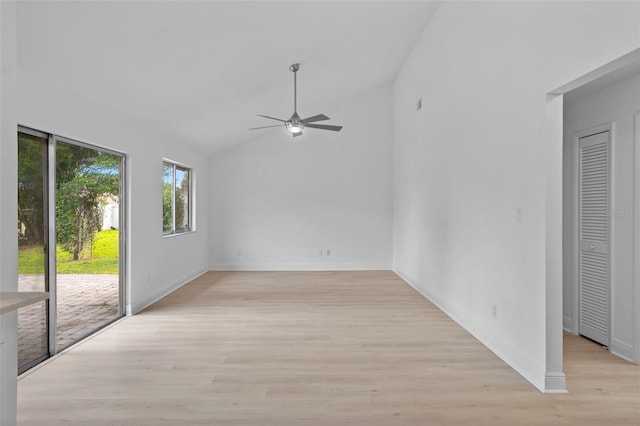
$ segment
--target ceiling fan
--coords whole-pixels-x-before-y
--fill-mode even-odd
[[[277,118],[259,114],[258,116],[282,122],[291,133],[293,137],[302,136],[302,132],[305,127],[325,130],[338,131],[342,130],[342,126],[319,124],[314,124],[319,121],[329,120],[329,117],[323,114],[316,115],[303,119],[301,119],[297,112],[297,72],[299,69],[299,63],[294,63],[288,69],[294,73],[294,114],[287,120]],[[251,128],[250,130],[278,127],[283,124],[276,125],[264,126]]]

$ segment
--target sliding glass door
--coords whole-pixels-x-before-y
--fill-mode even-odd
[[[21,310],[19,314],[19,370],[23,371],[76,342],[124,315],[122,294],[124,272],[123,213],[121,202],[124,185],[124,155],[60,137],[21,128],[18,135],[19,145],[19,217],[18,232],[20,241],[19,268],[19,287],[21,291],[50,291],[50,301]]]
[[[48,226],[47,213],[48,187],[47,183],[48,163],[47,157],[48,139],[47,135],[36,132],[28,133],[18,132],[18,225],[19,263],[18,290],[24,292],[37,292],[48,291],[48,267],[47,244]],[[38,303],[18,310],[19,360],[20,372],[49,357],[48,310],[47,301]]]
[[[120,234],[121,156],[101,150],[56,138],[56,194],[55,198],[57,247],[56,256],[56,301],[57,305],[56,346],[58,350],[62,349],[118,318],[123,314],[120,301]]]

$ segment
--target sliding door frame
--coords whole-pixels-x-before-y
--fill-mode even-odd
[[[45,243],[45,282],[46,290],[52,295],[57,295],[57,269],[56,248],[57,244],[56,231],[56,147],[58,142],[65,143],[110,154],[119,157],[119,195],[118,199],[119,239],[119,267],[118,312],[117,317],[103,326],[91,332],[92,333],[118,320],[126,315],[126,290],[129,285],[126,281],[127,273],[127,248],[128,233],[126,193],[127,187],[127,154],[95,144],[91,144],[45,132],[28,127],[19,125],[17,131],[26,134],[47,139],[47,169],[45,174],[48,181],[45,190],[46,203],[45,232],[47,236]],[[57,345],[57,297],[49,297],[47,304],[49,357],[53,356],[59,352]]]
[[[55,240],[55,202],[53,206],[54,216],[51,216],[51,201],[53,197],[49,195],[55,192],[55,186],[51,187],[51,172],[55,173],[55,163],[52,168],[51,155],[51,135],[45,132],[22,126],[18,126],[18,132],[27,135],[43,139],[47,141],[43,150],[46,154],[43,173],[43,190],[44,260],[44,291],[51,293],[52,289],[55,289],[55,266],[52,271],[52,266],[55,265],[55,250],[53,250],[53,261],[50,252],[51,242]],[[47,325],[47,352],[32,360],[24,366],[18,366],[19,372],[27,370],[49,358],[53,355],[51,341],[55,342],[55,328],[51,328],[51,314],[55,315],[55,300],[50,299],[44,302]]]
[[[48,267],[48,290],[50,295],[57,295],[57,272],[56,270],[57,260],[56,216],[56,174],[55,141],[54,136],[50,134],[48,137],[48,167],[47,220],[49,224],[48,233],[47,251]],[[49,341],[49,351],[51,357],[57,353],[57,326],[57,297],[49,297],[48,323]]]

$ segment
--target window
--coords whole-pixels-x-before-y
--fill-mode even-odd
[[[173,234],[186,232],[190,231],[192,227],[191,212],[191,169],[165,160],[163,163],[163,234]]]

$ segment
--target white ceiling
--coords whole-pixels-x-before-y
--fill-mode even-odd
[[[263,114],[287,119],[293,111],[293,76],[287,67],[296,61],[301,64],[298,80],[298,111],[302,117],[322,112],[331,117],[332,108],[364,91],[392,80],[438,6],[434,1],[69,1],[18,2],[18,70],[26,76],[47,81],[103,107],[168,135],[181,143],[190,143],[207,155],[255,137],[256,133],[247,128],[278,123],[255,116]]]

